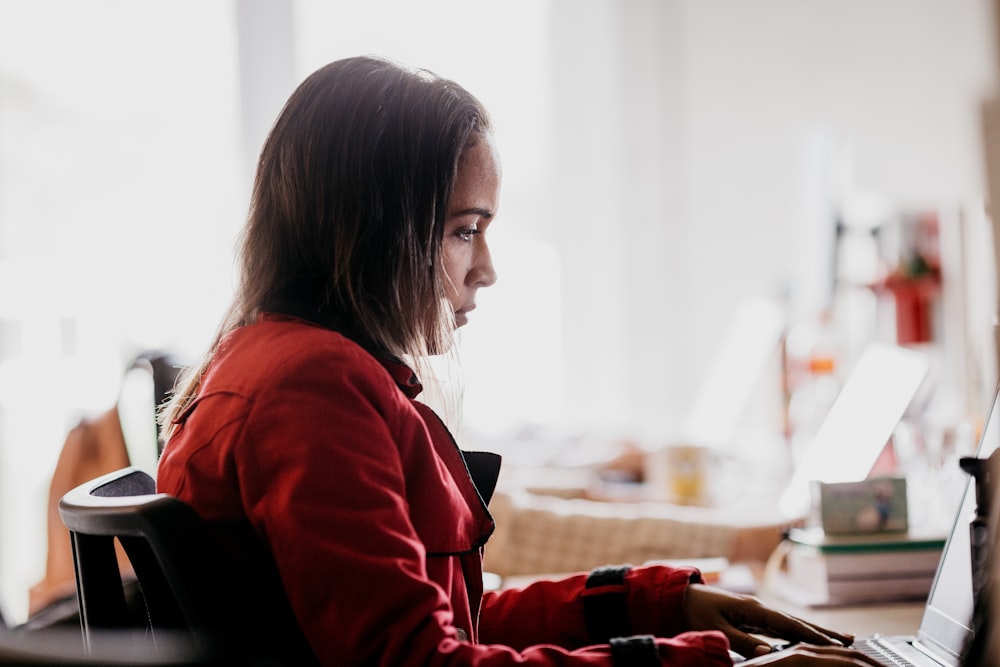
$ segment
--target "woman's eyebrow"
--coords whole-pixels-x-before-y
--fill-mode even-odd
[[[448,217],[463,217],[469,215],[477,215],[484,218],[491,218],[494,216],[494,212],[488,209],[477,207],[468,207],[470,208],[461,209],[450,213]]]

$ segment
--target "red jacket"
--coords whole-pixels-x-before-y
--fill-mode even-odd
[[[588,635],[583,598],[613,589],[624,594],[630,633],[654,635],[633,645],[658,656],[651,664],[686,665],[730,665],[727,640],[718,632],[685,633],[680,610],[687,583],[698,578],[696,570],[650,567],[630,569],[619,586],[585,589],[586,573],[504,592],[482,592],[482,550],[495,526],[450,433],[429,408],[414,400],[421,388],[407,366],[380,360],[337,332],[300,319],[270,314],[226,337],[204,378],[196,399],[180,417],[158,467],[158,489],[187,501],[208,521],[247,521],[271,550],[292,607],[312,649],[323,665],[612,665],[611,648]]]

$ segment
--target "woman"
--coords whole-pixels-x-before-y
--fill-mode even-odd
[[[449,351],[454,328],[465,324],[476,305],[476,292],[497,280],[484,235],[498,208],[500,170],[486,112],[470,94],[452,82],[370,57],[334,62],[311,75],[290,97],[262,150],[241,249],[241,280],[236,298],[204,363],[180,387],[166,415],[171,431],[158,471],[159,490],[182,498],[217,525],[247,524],[270,552],[303,635],[320,663],[328,665],[493,665],[730,664],[728,646],[751,656],[771,647],[744,632],[752,627],[786,639],[822,645],[759,658],[789,664],[867,664],[839,645],[850,639],[764,608],[755,601],[703,587],[697,571],[685,568],[612,568],[506,592],[482,594],[481,555],[494,526],[486,505],[498,470],[487,457],[463,456],[442,421],[416,398],[422,388],[415,372],[429,356]]]

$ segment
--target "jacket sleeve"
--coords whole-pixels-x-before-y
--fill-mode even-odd
[[[411,407],[405,397],[393,395],[391,380],[372,369],[366,372],[332,367],[330,361],[307,352],[287,363],[267,391],[258,393],[239,446],[247,449],[238,458],[240,492],[248,517],[269,544],[296,616],[321,664],[328,665],[532,665],[615,665],[613,652],[646,651],[658,663],[681,666],[729,664],[724,638],[706,633],[641,646],[569,648],[553,644],[512,646],[464,641],[456,630],[449,595],[428,576],[426,550],[410,517],[407,499],[407,461],[420,452],[406,452],[406,443],[418,439],[399,429],[418,428],[422,421],[398,417]]]
[[[571,648],[607,642],[611,636],[649,635],[670,640],[661,642],[666,651],[674,655],[676,664],[687,664],[680,656],[692,654],[710,664],[707,654],[720,653],[725,657],[721,664],[729,664],[727,640],[719,633],[687,633],[681,611],[688,583],[701,583],[701,575],[696,569],[651,565],[619,568],[616,576],[600,578],[600,572],[577,574],[558,579],[539,580],[522,588],[485,593],[480,618],[480,635],[483,641],[519,647],[547,641]]]

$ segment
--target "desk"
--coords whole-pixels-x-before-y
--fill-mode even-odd
[[[872,604],[844,607],[803,607],[766,595],[760,595],[761,600],[770,606],[828,629],[851,634],[858,637],[876,634],[887,635],[913,635],[917,632],[925,605],[919,602],[910,602],[886,604]]]

